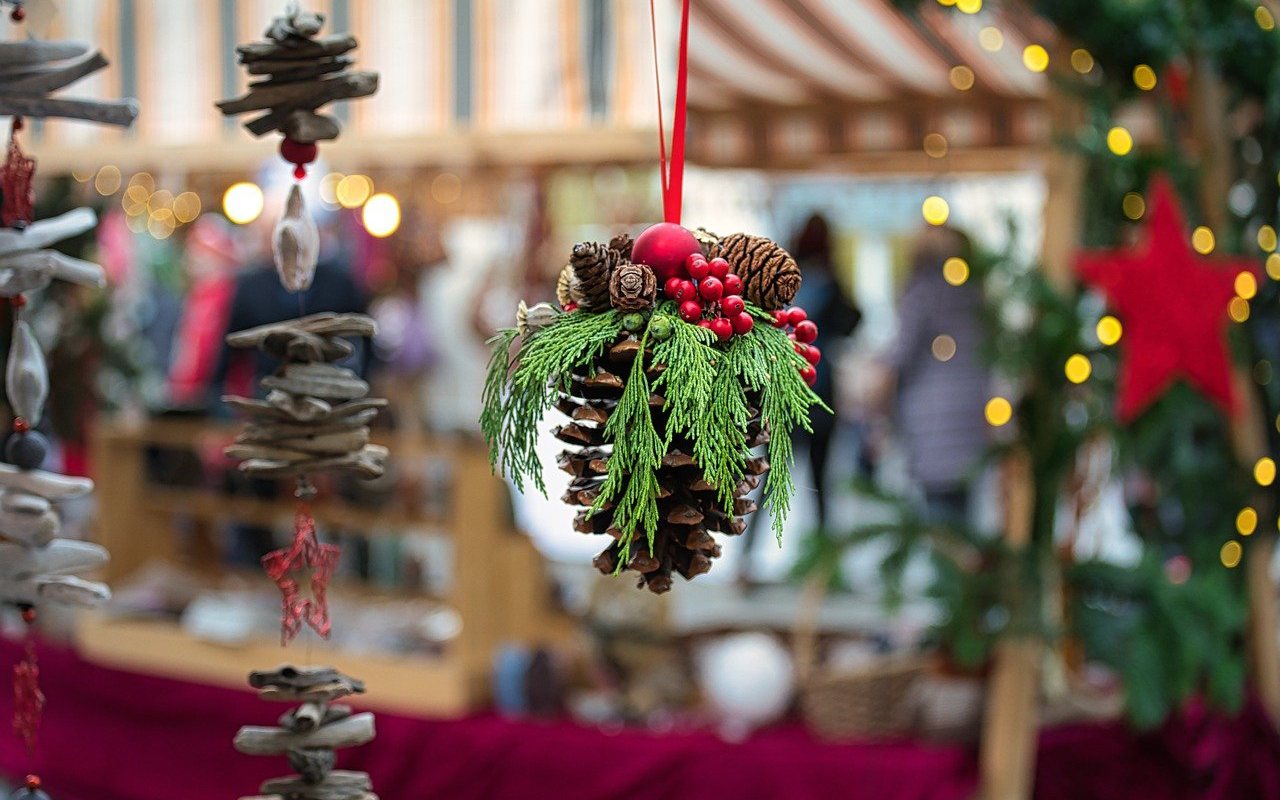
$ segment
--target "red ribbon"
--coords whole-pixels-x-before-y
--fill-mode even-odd
[[[660,170],[662,185],[665,222],[680,224],[682,215],[683,184],[686,144],[688,62],[688,34],[690,10],[690,0],[682,0],[682,11],[679,47],[676,98],[670,160],[668,164],[660,77],[658,40],[656,19],[655,0],[650,0],[652,33],[657,94],[661,165]]]

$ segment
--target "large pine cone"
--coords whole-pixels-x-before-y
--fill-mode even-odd
[[[602,244],[591,242],[585,242],[575,246],[570,262],[577,280],[577,291],[580,297],[579,304],[583,310],[594,312],[602,312],[610,309],[610,280],[613,270],[620,261],[617,252]]]
[[[642,311],[651,307],[656,296],[656,277],[651,268],[646,265],[623,263],[613,270],[610,285],[611,302],[614,308],[624,312]]]
[[[787,251],[768,238],[738,233],[726,237],[712,248],[712,257],[722,257],[730,263],[732,272],[738,275],[743,283],[743,295],[747,300],[768,311],[772,311],[782,308],[793,300],[801,285],[801,275],[798,265]]]
[[[651,553],[642,531],[631,545],[629,559],[623,568],[640,574],[638,585],[659,594],[671,589],[674,573],[689,579],[708,571],[722,550],[711,533],[735,536],[744,532],[747,524],[743,517],[756,511],[756,504],[747,497],[768,470],[768,461],[761,457],[748,460],[745,480],[735,489],[733,513],[727,513],[718,502],[715,488],[708,484],[691,456],[692,442],[677,436],[657,473],[660,489],[658,499],[659,523]],[[611,348],[593,376],[574,375],[568,392],[562,393],[557,407],[573,421],[556,429],[555,436],[572,446],[559,456],[558,465],[574,478],[562,500],[588,509],[598,497],[607,474],[609,454],[605,450],[605,426],[624,391],[632,360],[639,355],[640,343],[634,336],[623,335]],[[624,548],[623,535],[614,525],[611,507],[607,506],[592,517],[586,509],[576,516],[575,529],[586,534],[607,534],[615,539],[593,562],[604,575],[614,573]],[[768,441],[757,411],[747,429],[748,443],[753,447]],[[655,394],[649,402],[660,437],[666,425],[663,399]],[[660,373],[661,365],[648,369],[651,379]]]

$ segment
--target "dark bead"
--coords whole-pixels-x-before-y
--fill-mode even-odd
[[[21,469],[37,469],[44,463],[49,447],[49,442],[44,435],[36,431],[14,432],[9,438],[5,446],[5,460]]]

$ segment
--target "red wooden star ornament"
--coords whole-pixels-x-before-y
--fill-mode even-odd
[[[1177,379],[1185,380],[1231,416],[1236,410],[1226,332],[1229,304],[1236,295],[1234,282],[1241,272],[1259,273],[1255,263],[1242,257],[1204,257],[1190,247],[1181,206],[1169,179],[1158,175],[1149,187],[1148,216],[1137,247],[1106,251],[1086,251],[1077,256],[1077,269],[1085,281],[1101,291],[1125,327],[1118,381],[1117,413],[1121,422],[1131,422],[1167,391]]]
[[[294,538],[289,547],[268,553],[262,560],[263,568],[280,589],[282,598],[281,637],[282,645],[286,645],[295,638],[304,623],[310,626],[323,638],[328,638],[331,629],[327,599],[327,588],[340,557],[341,549],[335,545],[318,543],[314,521],[305,505],[301,505],[295,516]],[[295,574],[310,569],[311,598],[305,598]]]

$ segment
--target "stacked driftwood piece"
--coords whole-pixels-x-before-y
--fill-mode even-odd
[[[82,43],[70,42],[25,40],[0,43],[0,115],[70,118],[121,126],[129,126],[139,113],[136,100],[98,100],[53,98],[48,95],[108,66],[108,60],[99,52]]]

